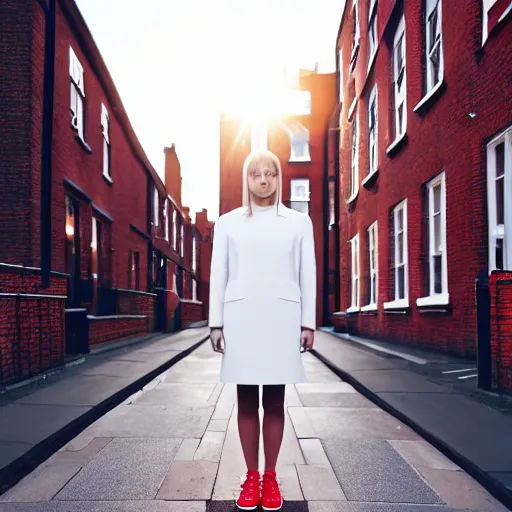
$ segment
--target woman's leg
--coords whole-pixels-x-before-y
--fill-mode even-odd
[[[285,416],[284,411],[285,385],[263,385],[263,406],[264,410],[263,429],[263,434],[265,461],[265,471],[275,471],[277,461],[282,441],[283,436]]]
[[[258,471],[258,465],[259,441],[260,434],[259,409],[259,386],[255,385],[237,385],[238,411],[238,422],[239,434],[243,451],[247,466],[248,471]]]

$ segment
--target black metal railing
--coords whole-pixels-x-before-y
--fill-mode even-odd
[[[64,362],[65,335],[64,328],[65,303],[66,296],[35,294],[0,293],[0,385],[6,386],[31,377]]]

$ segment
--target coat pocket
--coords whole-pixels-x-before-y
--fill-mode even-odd
[[[230,302],[244,299],[243,287],[241,282],[237,280],[232,280],[227,283],[224,298],[224,302]]]
[[[299,285],[295,281],[289,280],[280,280],[278,287],[278,298],[289,301],[296,302],[301,302],[301,293]]]

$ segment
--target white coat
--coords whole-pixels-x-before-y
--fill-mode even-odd
[[[300,352],[301,326],[316,329],[316,266],[313,229],[310,217],[278,204],[265,211],[255,210],[251,217],[244,206],[219,217],[215,225],[210,283],[209,327],[224,327],[225,348],[221,371],[221,381],[225,383],[248,384],[289,384],[306,380]]]

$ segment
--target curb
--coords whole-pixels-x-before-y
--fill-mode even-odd
[[[56,432],[34,446],[23,455],[0,470],[0,496],[30,473],[38,466],[89,426],[104,415],[119,405],[154,379],[160,374],[167,370],[186,357],[204,343],[210,336],[205,336],[191,346],[156,368],[110,396]]]
[[[504,505],[512,510],[512,491],[450,446],[431,432],[423,427],[383,399],[346,371],[341,369],[320,353],[315,348],[309,352],[316,357],[340,378],[354,387],[360,393],[379,407],[409,427],[427,441],[451,460],[482,485],[487,491]]]

